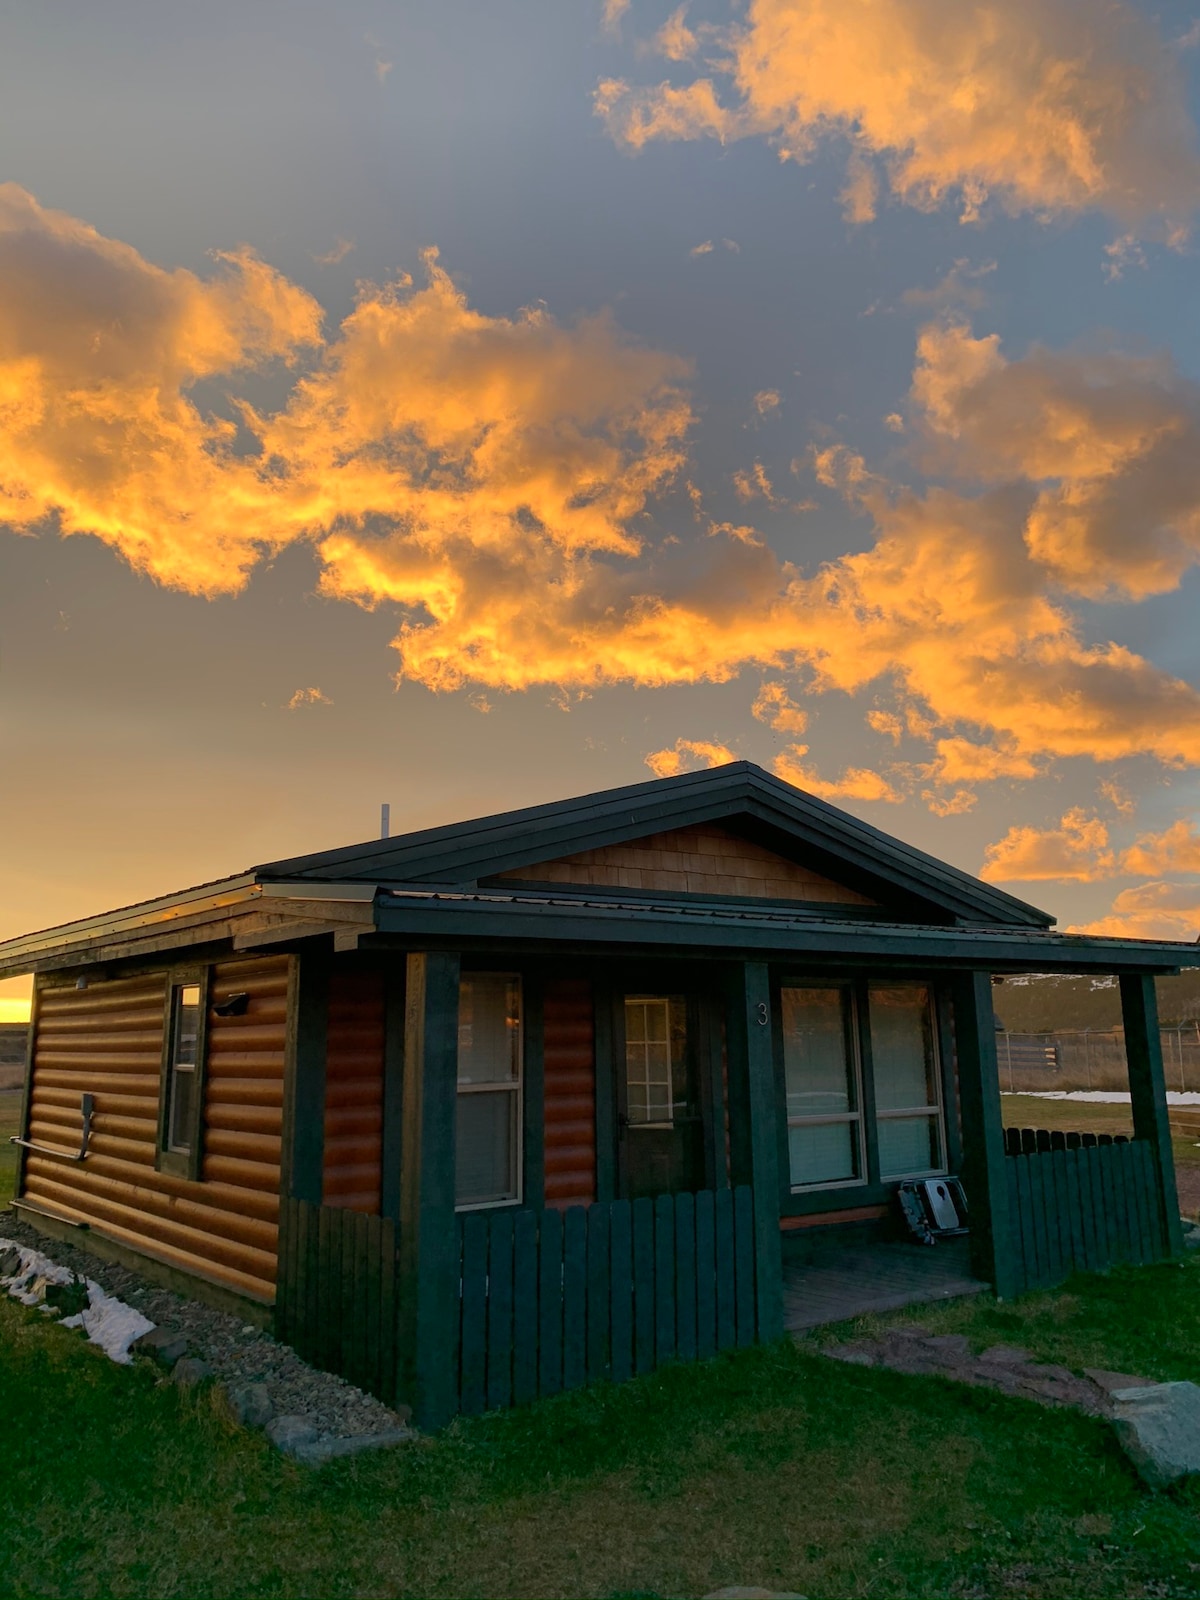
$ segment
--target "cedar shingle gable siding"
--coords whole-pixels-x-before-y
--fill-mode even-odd
[[[552,883],[652,891],[865,905],[878,903],[818,873],[714,824],[697,824],[496,874],[496,882]]]

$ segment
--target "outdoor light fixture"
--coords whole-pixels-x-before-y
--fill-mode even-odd
[[[243,1015],[247,1011],[250,999],[249,993],[243,991],[229,995],[224,1000],[214,1003],[212,1007],[214,1014],[223,1017]]]

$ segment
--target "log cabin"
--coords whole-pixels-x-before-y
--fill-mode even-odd
[[[35,974],[15,1207],[48,1236],[68,1237],[272,1328],[310,1359],[393,1401],[408,1401],[423,1425],[775,1336],[806,1323],[806,1260],[896,1238],[898,1188],[954,1178],[970,1278],[1004,1296],[1060,1281],[1073,1269],[1170,1258],[1182,1249],[1154,997],[1154,976],[1200,965],[1197,945],[1064,935],[1047,914],[741,761],[721,767],[256,866],[225,879],[0,944],[0,975]],[[1127,1043],[1133,1138],[1121,1141],[1004,1130],[997,1074],[992,982],[1008,973],[1117,974]]]

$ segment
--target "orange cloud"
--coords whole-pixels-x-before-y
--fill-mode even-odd
[[[1065,587],[1094,599],[1121,593],[1138,599],[1176,587],[1184,571],[1200,559],[1200,387],[1181,376],[1166,356],[1134,356],[1118,352],[1031,350],[1021,361],[1006,361],[995,335],[976,339],[964,324],[952,322],[927,326],[920,335],[912,394],[925,428],[928,462],[980,482],[1024,480],[1035,487],[1023,535],[1031,556]]]
[[[931,790],[922,791],[921,796],[930,812],[940,817],[963,814],[973,809],[977,801],[977,795],[971,790],[960,787],[947,796]]]
[[[1122,891],[1116,896],[1109,914],[1092,922],[1074,927],[1066,931],[1113,937],[1179,940],[1191,942],[1200,937],[1200,886],[1155,882]]]
[[[1073,808],[1063,815],[1058,829],[1040,830],[1027,826],[1013,826],[1001,840],[987,848],[980,877],[991,882],[1057,880],[1089,882],[1112,876],[1116,868],[1116,858],[1109,844],[1108,829],[1098,817],[1090,816],[1081,808]]]
[[[784,684],[777,682],[766,682],[761,687],[752,706],[752,715],[776,731],[792,734],[803,734],[808,724],[808,713],[792,700]]]
[[[831,800],[853,799],[900,803],[905,797],[878,772],[864,768],[848,768],[838,780],[822,780],[814,769],[803,764],[802,758],[808,754],[808,746],[795,744],[774,760],[773,770],[780,778],[820,798]]]
[[[684,361],[634,342],[604,313],[565,325],[538,309],[494,317],[475,310],[431,254],[424,284],[366,285],[346,322],[322,343],[317,303],[249,254],[220,259],[210,281],[163,269],[10,187],[0,192],[0,519],[27,531],[55,517],[64,533],[93,533],[158,580],[202,595],[236,591],[262,556],[296,540],[315,547],[324,592],[368,606],[397,606],[400,676],[436,688],[587,690],[621,682],[649,686],[729,681],[743,673],[803,674],[807,693],[895,693],[912,737],[936,743],[924,780],[948,787],[1036,773],[1043,758],[1080,755],[1102,762],[1142,752],[1171,765],[1200,764],[1200,693],[1116,643],[1087,643],[1026,538],[1035,485],[1003,482],[981,494],[896,489],[836,445],[813,457],[814,471],[874,525],[871,544],[808,572],[776,555],[753,529],[721,524],[694,542],[652,538],[655,498],[680,478],[692,415]],[[304,362],[278,410],[237,405],[224,417],[201,409],[199,383]],[[953,381],[922,391],[931,430],[952,434]],[[874,774],[837,779],[836,793],[883,798],[895,785]],[[954,360],[988,376],[996,353],[960,339]],[[948,369],[926,346],[925,369]]]
[[[323,691],[316,687],[299,688],[293,693],[286,705],[287,710],[296,710],[309,705],[333,705],[332,700]]]
[[[319,339],[321,314],[316,302],[246,250],[218,256],[218,271],[208,282],[181,268],[168,271],[147,263],[136,251],[61,213],[47,210],[16,184],[0,185],[0,520],[25,531],[53,516],[63,534],[91,533],[117,549],[133,566],[163,582],[208,595],[236,591],[260,556],[289,540],[270,510],[277,498],[255,459],[239,451],[237,422],[202,411],[192,395],[201,381],[277,361],[290,362]]]
[[[1142,834],[1121,857],[1121,870],[1132,875],[1155,877],[1169,873],[1200,874],[1200,829],[1186,819],[1180,819],[1162,832]]]
[[[851,220],[866,221],[875,213],[881,169],[894,196],[927,211],[956,197],[964,220],[974,220],[990,195],[1009,210],[1043,216],[1099,208],[1130,228],[1155,219],[1165,232],[1172,219],[1190,215],[1200,196],[1200,164],[1178,70],[1151,23],[1126,3],[1082,7],[1073,0],[1008,0],[1003,6],[932,0],[751,0],[744,23],[729,27],[717,76],[643,87],[606,79],[596,91],[596,108],[614,138],[635,150],[656,139],[767,137],[786,159],[805,160],[831,132],[853,139],[850,174],[842,201]]]
[[[700,770],[730,763],[739,759],[735,753],[723,744],[707,741],[697,741],[681,738],[676,740],[675,745],[651,752],[645,756],[644,761],[656,777],[675,776],[683,772]]]

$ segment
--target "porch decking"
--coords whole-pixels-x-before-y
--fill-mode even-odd
[[[901,1242],[883,1242],[841,1246],[815,1251],[808,1261],[783,1264],[783,1319],[786,1332],[795,1332],[864,1315],[896,1310],[906,1306],[976,1294],[991,1287],[970,1275],[968,1239],[944,1240],[931,1247]]]

